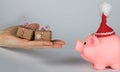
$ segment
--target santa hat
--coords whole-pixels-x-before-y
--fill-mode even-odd
[[[95,34],[97,37],[103,37],[110,36],[115,34],[114,30],[109,26],[105,23],[107,23],[107,18],[111,12],[111,8],[112,6],[111,5],[107,3],[103,3],[103,5],[101,5],[101,12],[102,18],[101,16],[102,20],[100,26]]]

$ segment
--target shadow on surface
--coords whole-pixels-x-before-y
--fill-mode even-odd
[[[79,54],[77,57],[74,53],[70,54],[70,53],[59,50],[44,49],[38,49],[32,50],[18,49],[9,49],[5,48],[8,50],[18,53],[23,55],[27,55],[29,57],[36,58],[37,60],[38,61],[42,59],[45,64],[54,65],[74,65],[72,64],[78,65],[83,64],[81,65],[88,64],[88,62],[87,62],[81,58],[80,58]]]

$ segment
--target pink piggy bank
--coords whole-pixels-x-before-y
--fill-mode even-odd
[[[80,52],[81,56],[82,57],[86,60],[92,63],[93,63],[94,68],[97,69],[101,70],[106,68],[107,67],[114,69],[120,69],[120,37],[116,35],[113,29],[106,24],[107,23],[107,19],[106,19],[111,12],[111,5],[108,3],[103,3],[103,5],[101,7],[101,12],[102,16],[101,14],[102,18],[101,16],[102,20],[100,26],[95,34],[92,34],[86,38],[86,40],[82,42],[83,41],[78,40],[76,44],[76,50]]]
[[[80,52],[81,56],[82,57],[86,60],[92,63],[93,63],[94,68],[100,70],[105,69],[107,67],[114,69],[119,69],[120,67],[120,37],[116,35],[112,35],[107,37],[98,37],[94,34],[93,34],[89,36],[88,36],[85,41],[81,42],[83,41],[78,40],[76,44],[76,50]]]

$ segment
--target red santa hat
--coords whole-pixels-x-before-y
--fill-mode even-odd
[[[105,23],[107,23],[107,18],[111,12],[111,8],[112,6],[111,5],[107,3],[103,3],[103,5],[101,5],[101,12],[102,18],[101,16],[102,20],[100,26],[95,34],[97,37],[103,37],[110,36],[115,34],[114,30],[109,26]]]

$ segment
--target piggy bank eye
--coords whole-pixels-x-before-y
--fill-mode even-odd
[[[88,43],[84,42],[84,46],[85,45]]]

